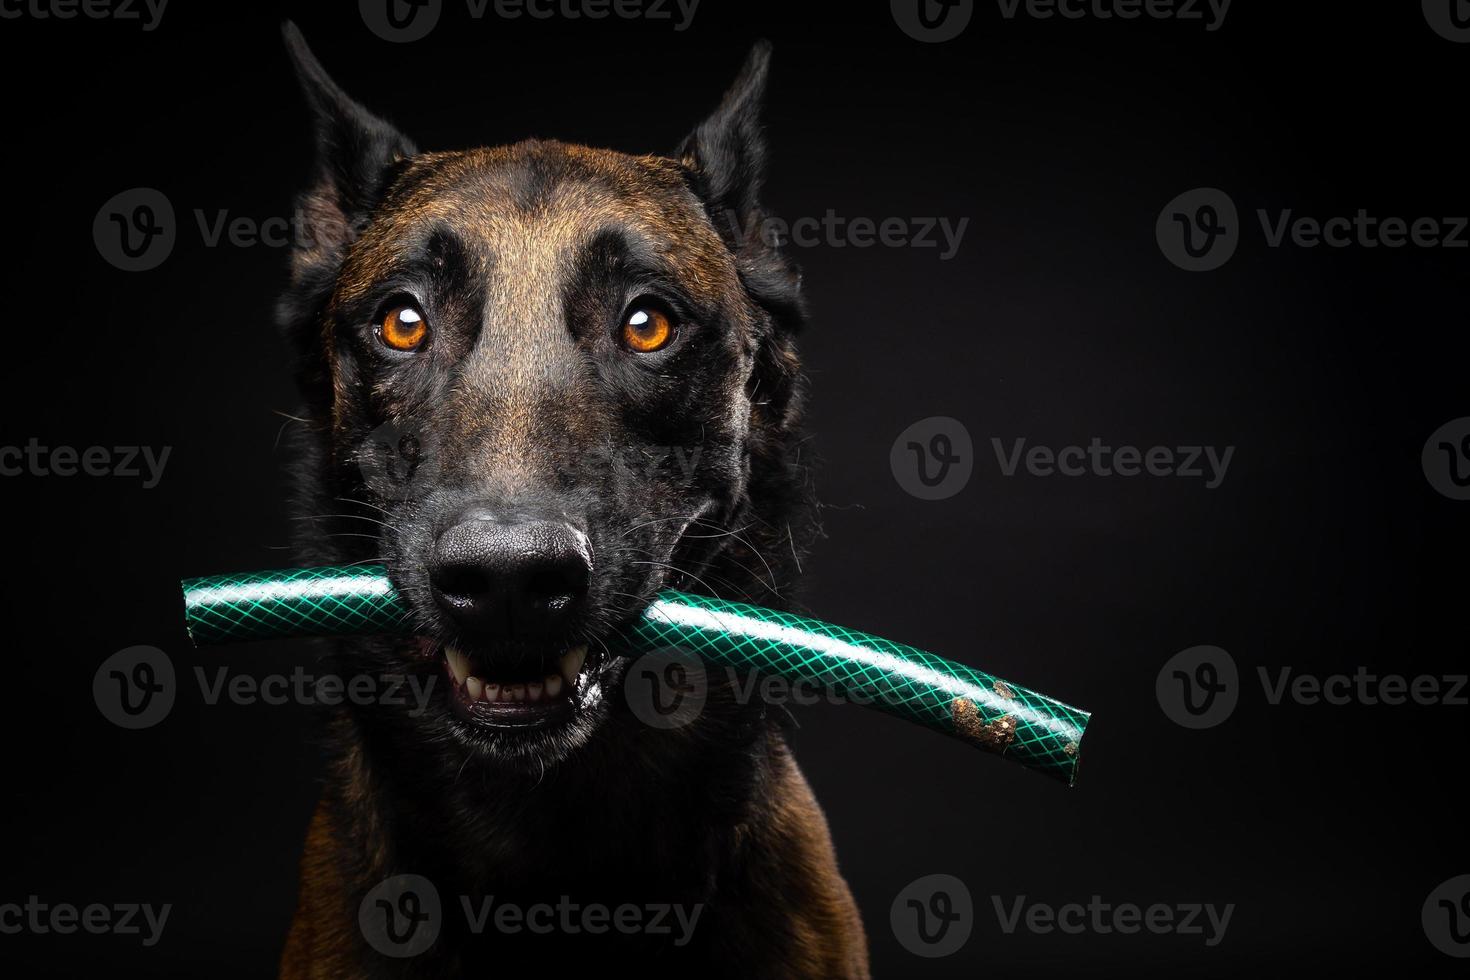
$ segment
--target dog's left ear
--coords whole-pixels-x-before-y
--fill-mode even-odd
[[[767,157],[761,120],[771,57],[771,43],[761,40],[752,48],[741,72],[717,109],[682,142],[675,155],[690,174],[692,186],[703,202],[711,220],[740,262],[742,277],[750,294],[773,314],[779,324],[795,329],[806,318],[800,292],[800,271],[782,255],[777,244],[767,239],[766,216],[759,201]]]
[[[758,211],[760,186],[764,175],[765,147],[760,118],[765,96],[771,53],[770,42],[760,41],[752,49],[739,76],[714,113],[683,141],[675,156],[696,176],[699,192],[714,216],[743,221]]]

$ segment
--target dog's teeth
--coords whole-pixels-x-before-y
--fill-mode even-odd
[[[536,681],[527,683],[527,700],[531,702],[538,702],[541,700],[544,688],[543,682]]]
[[[526,686],[523,684],[513,684],[506,686],[504,690],[507,700],[515,702],[521,702],[525,700],[526,696]]]
[[[575,686],[576,680],[582,669],[588,651],[588,647],[584,644],[572,648],[562,655],[559,661],[559,669],[561,676],[569,686]]]
[[[562,678],[559,674],[546,675],[544,680],[545,694],[548,699],[553,699],[559,697],[561,693],[563,682]]]
[[[468,694],[471,701],[475,701],[480,700],[485,688],[485,684],[479,677],[471,676],[466,680]]]
[[[491,683],[487,682],[484,686],[483,700],[493,703],[500,700],[501,688],[499,684]]]
[[[446,647],[446,658],[452,674],[457,684],[463,684],[469,674],[469,660],[455,647],[451,645]]]

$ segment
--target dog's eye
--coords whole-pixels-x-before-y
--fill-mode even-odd
[[[384,316],[377,330],[378,335],[385,345],[397,351],[413,351],[423,344],[428,332],[426,320],[421,312],[413,305],[400,305],[389,310]]]
[[[666,347],[676,334],[672,317],[662,309],[648,304],[635,304],[624,317],[620,332],[620,339],[624,346],[636,353],[652,353]]]

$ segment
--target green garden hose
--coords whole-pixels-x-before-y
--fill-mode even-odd
[[[788,613],[669,590],[660,593],[625,634],[622,652],[632,656],[671,649],[693,652],[703,660],[785,677],[792,682],[820,685],[849,698],[960,739],[1072,784],[1089,713],[964,665],[875,636]],[[196,645],[267,638],[409,633],[410,615],[381,566],[345,566],[275,571],[187,579],[183,583],[187,628]]]

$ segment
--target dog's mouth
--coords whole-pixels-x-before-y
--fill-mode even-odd
[[[544,729],[565,724],[600,695],[597,681],[601,665],[599,656],[590,653],[587,644],[574,645],[559,652],[522,652],[514,658],[483,653],[451,643],[440,648],[439,653],[450,689],[449,700],[453,715],[472,728],[482,731]]]

